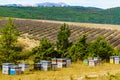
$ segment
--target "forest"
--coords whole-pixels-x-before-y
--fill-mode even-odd
[[[83,7],[77,6],[61,7],[14,7],[0,6],[0,16],[3,17],[8,17],[19,18],[34,19],[51,20],[63,21],[74,22],[79,22],[90,23],[94,23],[111,24],[120,24],[120,18],[119,13],[120,15],[120,9],[119,7],[107,9],[103,9],[90,7]]]

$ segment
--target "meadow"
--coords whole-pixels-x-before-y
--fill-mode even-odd
[[[98,66],[94,66],[94,67],[84,65],[81,61],[77,61],[79,62],[74,63],[73,62],[71,66],[67,68],[57,69],[57,71],[36,71],[32,70],[33,68],[33,66],[31,66],[31,71],[27,71],[23,74],[17,75],[2,75],[4,74],[0,73],[0,77],[1,79],[0,80],[103,80],[101,79],[106,80],[119,80],[120,72],[120,67],[119,69],[120,64],[114,64],[106,63],[102,63],[102,64]],[[116,75],[117,75],[117,77],[113,77]]]

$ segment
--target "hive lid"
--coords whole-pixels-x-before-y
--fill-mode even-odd
[[[46,60],[41,60],[40,63],[48,63],[52,61]]]
[[[2,63],[2,65],[13,65],[13,63]]]

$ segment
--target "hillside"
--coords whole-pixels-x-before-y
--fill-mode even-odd
[[[80,36],[84,34],[86,34],[88,39],[86,40],[90,41],[94,41],[98,36],[102,36],[105,37],[106,40],[112,45],[116,48],[120,48],[120,30],[119,26],[115,25],[103,25],[98,24],[100,25],[91,24],[92,25],[87,24],[83,26],[83,24],[80,25],[80,22],[79,24],[71,23],[66,23],[70,25],[71,33],[72,33],[69,39],[70,39],[71,42],[75,43]],[[38,40],[43,38],[44,37],[48,38],[51,41],[55,43],[56,43],[58,31],[60,27],[60,25],[64,23],[65,22],[59,22],[39,20],[31,20],[21,19],[17,19],[15,20],[14,21],[14,22],[17,27],[21,32],[22,34],[26,34],[27,32],[28,36],[27,34],[26,36],[31,39],[35,39]],[[5,23],[6,25],[6,20],[0,20],[0,27],[2,27]],[[108,28],[105,29],[104,27],[100,28],[98,27],[103,26],[109,27]],[[115,28],[113,27],[119,27],[117,28],[113,29]],[[93,27],[91,26],[93,25]],[[112,26],[110,27],[108,26]]]
[[[83,7],[77,6],[61,7],[11,7],[1,6],[0,9],[0,16],[3,17],[8,17],[21,18],[34,19],[51,20],[64,21],[75,22],[79,22],[94,23],[111,24],[120,24],[120,14],[119,16],[120,12],[120,8],[118,7],[119,8],[103,9],[91,7]]]

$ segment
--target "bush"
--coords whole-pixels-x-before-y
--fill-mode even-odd
[[[43,59],[47,59],[47,60],[51,59],[51,58],[56,56],[56,54],[54,48],[54,44],[49,41],[45,38],[44,38],[40,41],[40,45],[38,47],[34,48],[34,53],[35,51],[34,58],[34,62],[38,62]]]
[[[114,48],[109,44],[107,42],[103,37],[99,36],[95,41],[91,43],[87,49],[88,49],[88,56],[93,57],[100,57],[104,60],[108,60],[110,56],[112,56],[114,52]]]
[[[71,46],[68,50],[68,52],[66,52],[66,57],[71,58],[73,60],[71,61],[83,60],[85,56],[87,53],[87,46],[88,44],[86,42],[86,38],[87,40],[86,35],[82,35],[75,44]]]

